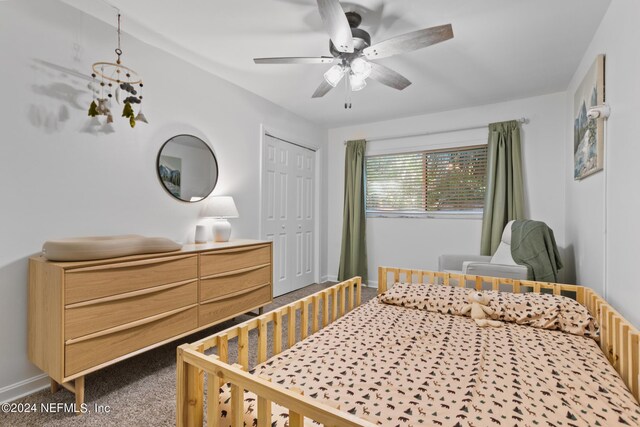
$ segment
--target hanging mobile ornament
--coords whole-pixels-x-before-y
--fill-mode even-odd
[[[139,121],[148,124],[148,120],[142,111],[142,107],[140,107],[140,109],[138,113],[135,118],[136,122]],[[139,90],[140,92],[139,99],[141,102],[143,97],[141,93],[142,91],[143,84],[141,81],[139,84],[140,89]]]
[[[109,107],[109,100],[114,97],[113,90],[115,93],[115,99],[117,103],[124,102],[124,107],[122,112],[122,116],[128,119],[131,127],[133,128],[138,120],[144,123],[149,123],[140,109],[137,116],[132,106],[141,103],[142,97],[135,88],[134,86],[138,85],[142,88],[142,80],[136,71],[122,64],[121,57],[123,53],[121,47],[121,15],[118,11],[117,20],[117,40],[118,44],[115,50],[117,57],[116,62],[95,62],[92,67],[93,71],[92,75],[95,84],[97,76],[100,78],[100,97],[96,100],[95,95],[89,109],[89,115],[93,117],[99,115],[103,115],[107,117],[107,123],[113,122],[113,117]]]

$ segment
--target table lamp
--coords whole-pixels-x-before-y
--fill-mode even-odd
[[[236,206],[232,197],[230,196],[216,196],[209,198],[209,200],[203,216],[216,219],[212,227],[214,241],[219,242],[225,242],[229,240],[231,233],[231,225],[227,219],[230,218],[238,218],[239,216]]]

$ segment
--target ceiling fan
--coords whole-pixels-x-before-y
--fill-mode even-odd
[[[324,80],[312,95],[313,99],[322,97],[344,79],[347,93],[365,88],[367,77],[395,89],[402,90],[411,84],[407,78],[387,67],[370,61],[413,51],[453,38],[453,30],[450,24],[427,28],[407,33],[372,45],[370,36],[365,30],[358,28],[362,20],[360,14],[352,11],[345,12],[337,0],[317,0],[318,8],[325,28],[330,37],[329,49],[332,56],[310,57],[288,57],[254,58],[255,64],[334,64],[324,75]],[[344,108],[351,108],[351,102],[347,99]]]

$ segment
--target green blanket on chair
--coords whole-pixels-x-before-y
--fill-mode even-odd
[[[558,282],[558,270],[563,267],[557,247],[553,232],[544,222],[528,220],[517,220],[512,224],[511,253],[513,258],[516,263],[527,267],[528,271],[528,279],[532,280],[548,282]]]

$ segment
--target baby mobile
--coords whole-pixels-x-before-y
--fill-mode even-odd
[[[93,98],[88,111],[89,117],[106,116],[106,123],[113,123],[113,117],[110,107],[110,100],[114,98],[118,104],[123,104],[122,117],[127,118],[132,129],[138,122],[149,123],[140,108],[137,115],[134,110],[134,105],[141,104],[143,97],[141,93],[143,82],[138,73],[129,67],[122,65],[121,58],[122,54],[121,45],[121,30],[120,26],[121,16],[119,12],[117,18],[118,24],[117,28],[118,46],[115,50],[117,57],[116,62],[95,62],[92,67],[93,71],[91,75],[93,79],[91,87],[93,94]]]

